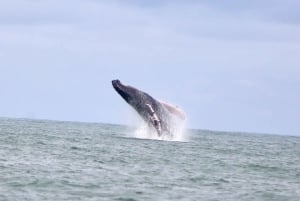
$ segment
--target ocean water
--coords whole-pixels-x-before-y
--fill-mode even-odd
[[[0,200],[6,201],[21,200],[68,200],[72,201],[81,200],[250,200],[291,200],[300,201],[300,137],[283,136],[241,133],[230,133],[199,130],[188,130],[184,140],[174,141],[138,138],[136,131],[125,126],[96,123],[85,123],[3,118],[0,121]]]

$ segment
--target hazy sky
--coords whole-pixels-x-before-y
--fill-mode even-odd
[[[127,1],[65,0],[9,0],[0,2],[0,116],[9,117],[19,117],[115,123],[125,123],[130,108],[113,89],[110,80],[117,78],[124,82],[146,91],[154,97],[175,103],[183,108],[187,114],[189,127],[214,130],[258,132],[300,135],[300,1],[292,0],[252,0],[238,2],[233,0],[223,1],[210,0],[184,1],[165,0],[145,1],[131,0]]]

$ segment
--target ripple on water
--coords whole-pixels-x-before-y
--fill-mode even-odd
[[[129,129],[118,125],[47,121],[19,119],[0,119],[0,200],[165,200],[300,200],[300,163],[299,159],[300,151],[300,138],[296,137],[249,134],[226,133],[200,130],[189,131],[189,140],[185,142],[142,139],[127,135]]]

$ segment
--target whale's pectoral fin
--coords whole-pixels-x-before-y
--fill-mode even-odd
[[[147,111],[150,117],[152,125],[153,125],[157,132],[159,136],[160,136],[162,132],[161,121],[158,117],[152,106],[150,104],[146,104],[146,105],[148,109],[148,111]]]

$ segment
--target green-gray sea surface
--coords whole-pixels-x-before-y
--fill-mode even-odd
[[[279,200],[300,200],[300,137],[240,133],[218,132],[199,130],[190,130],[188,140],[184,142],[144,139],[130,137],[131,129],[124,126],[98,123],[86,123],[0,118],[0,200],[6,201],[45,200],[159,200]]]

